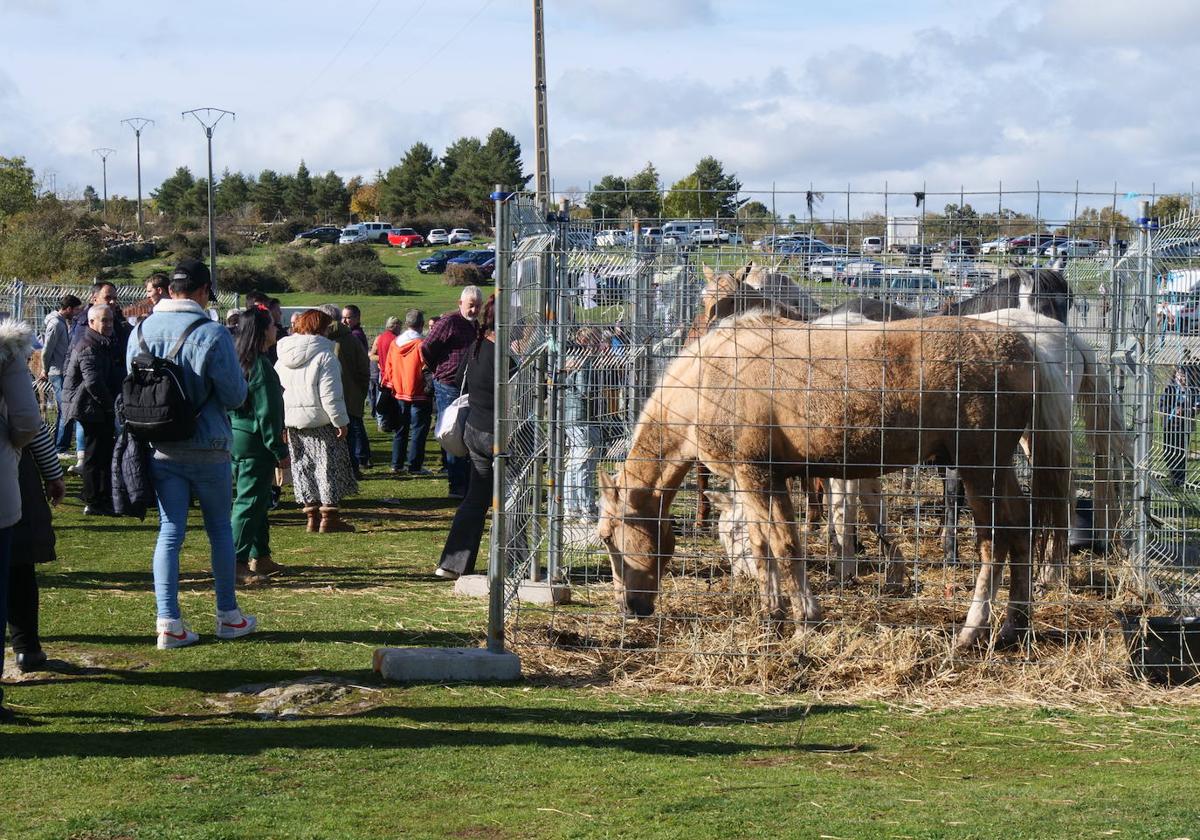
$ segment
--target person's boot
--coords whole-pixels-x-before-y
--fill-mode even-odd
[[[268,578],[252,570],[247,562],[243,561],[237,561],[235,567],[235,577],[237,585],[243,587],[260,585],[267,582]]]
[[[340,518],[338,507],[320,507],[320,513],[321,517],[319,529],[321,533],[350,532],[355,532],[354,526]]]
[[[318,533],[320,521],[320,507],[315,506],[305,506],[304,509],[307,519],[306,531],[312,533]]]
[[[269,556],[264,557],[251,558],[249,562],[249,567],[253,572],[263,575],[268,575],[277,574],[285,571],[285,567],[275,561]]]

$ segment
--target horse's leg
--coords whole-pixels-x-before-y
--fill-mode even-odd
[[[818,477],[806,478],[804,484],[806,496],[806,525],[809,530],[815,529],[818,525],[822,515],[822,503],[825,492],[824,480]]]
[[[770,546],[772,555],[788,574],[788,592],[794,621],[798,627],[804,623],[821,621],[821,613],[819,605],[812,594],[807,582],[806,558],[796,521],[796,513],[791,496],[785,485],[782,491],[771,492],[767,496],[769,507]]]
[[[708,488],[710,472],[706,466],[697,461],[696,470],[697,500],[695,518],[695,525],[697,529],[704,529],[710,517],[710,504],[705,492]]]
[[[993,524],[993,516],[996,511],[996,502],[991,468],[960,468],[960,473],[974,517],[980,565],[972,600],[964,625],[958,636],[956,643],[957,648],[966,648],[983,639],[989,631],[992,606],[1003,571],[1002,556],[999,563],[994,555],[996,533]]]
[[[866,510],[867,518],[879,540],[881,561],[884,567],[886,588],[893,590],[904,587],[904,559],[893,539],[888,528],[886,497],[883,490],[881,477],[859,480],[861,502]]]
[[[829,496],[829,527],[831,538],[831,546],[836,548],[839,555],[838,566],[838,577],[843,581],[853,578],[857,572],[856,553],[858,510],[858,482],[835,478],[828,480]]]
[[[760,489],[761,485],[750,476],[744,476],[739,472],[735,479],[738,489],[738,496],[745,521],[748,548],[757,570],[760,610],[765,619],[778,621],[783,619],[783,610],[778,571],[778,563],[771,550],[769,491]]]
[[[948,563],[956,565],[959,561],[957,547],[957,533],[960,516],[960,511],[959,507],[962,494],[962,484],[958,469],[952,468],[946,468],[943,472],[943,489],[944,509],[942,530],[944,559]]]
[[[996,557],[1007,555],[1010,575],[1009,597],[1006,616],[997,640],[997,647],[1010,647],[1021,643],[1029,633],[1032,605],[1032,568],[1030,530],[1031,502],[1022,491],[1012,468],[1008,467],[999,472],[997,484],[997,507],[1005,512],[1005,521],[996,520]]]

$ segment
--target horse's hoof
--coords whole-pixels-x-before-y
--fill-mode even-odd
[[[954,647],[956,651],[960,652],[968,650],[976,646],[985,640],[988,630],[986,627],[964,627],[959,633]]]
[[[907,588],[904,583],[898,582],[886,582],[881,589],[882,594],[890,596],[900,596],[906,594]]]
[[[1006,621],[1002,626],[996,639],[995,646],[997,650],[1011,650],[1021,647],[1029,639],[1029,627],[1023,627],[1019,628],[1012,624]]]

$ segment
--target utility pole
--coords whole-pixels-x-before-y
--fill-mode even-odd
[[[107,163],[107,157],[115,153],[116,149],[106,148],[95,148],[91,151],[102,159],[102,216],[107,220],[107,177],[106,173]]]
[[[207,139],[208,165],[207,204],[209,235],[209,263],[212,291],[215,297],[217,283],[215,222],[213,204],[213,190],[212,136],[214,128],[227,115],[237,118],[234,112],[217,108],[207,107],[182,112],[182,118],[186,120],[186,116],[192,115],[204,129]]]
[[[550,185],[548,166],[547,115],[545,67],[545,50],[543,26],[543,0],[533,0],[534,30],[534,76],[535,112],[536,201],[544,214],[548,210]]]
[[[154,121],[147,118],[135,117],[121,120],[122,124],[127,125],[135,131],[136,145],[137,187],[137,226],[139,237],[142,233],[143,219],[142,198],[140,164],[140,138],[142,130],[149,125],[154,125]]]

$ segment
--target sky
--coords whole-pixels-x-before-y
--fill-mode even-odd
[[[1132,207],[1132,193],[1189,192],[1200,179],[1200,107],[1187,79],[1200,58],[1200,3],[1195,0],[924,0],[817,3],[795,0],[544,0],[550,171],[555,192],[584,189],[608,173],[631,175],[652,161],[667,185],[690,172],[700,158],[712,154],[744,184],[745,194],[785,212],[802,212],[808,188],[826,194],[818,212],[828,217],[880,210],[886,185],[890,207],[913,205],[912,191],[925,190],[932,210],[966,192],[977,207],[1011,206],[1038,202],[1046,216],[1074,212],[1076,187],[1086,192],[1077,205]],[[136,0],[0,0],[0,155],[19,155],[66,194],[102,180],[96,146],[117,149],[108,162],[109,194],[135,194],[134,136],[120,119],[141,115],[157,121],[142,134],[142,172],[146,193],[181,164],[202,175],[206,167],[204,130],[181,111],[209,105],[235,111],[214,130],[215,169],[293,171],[302,157],[311,171],[369,175],[398,162],[413,142],[425,141],[439,153],[456,138],[505,127],[520,139],[528,172],[533,168],[532,1],[528,0],[361,0],[355,3],[255,0],[162,3]]]

